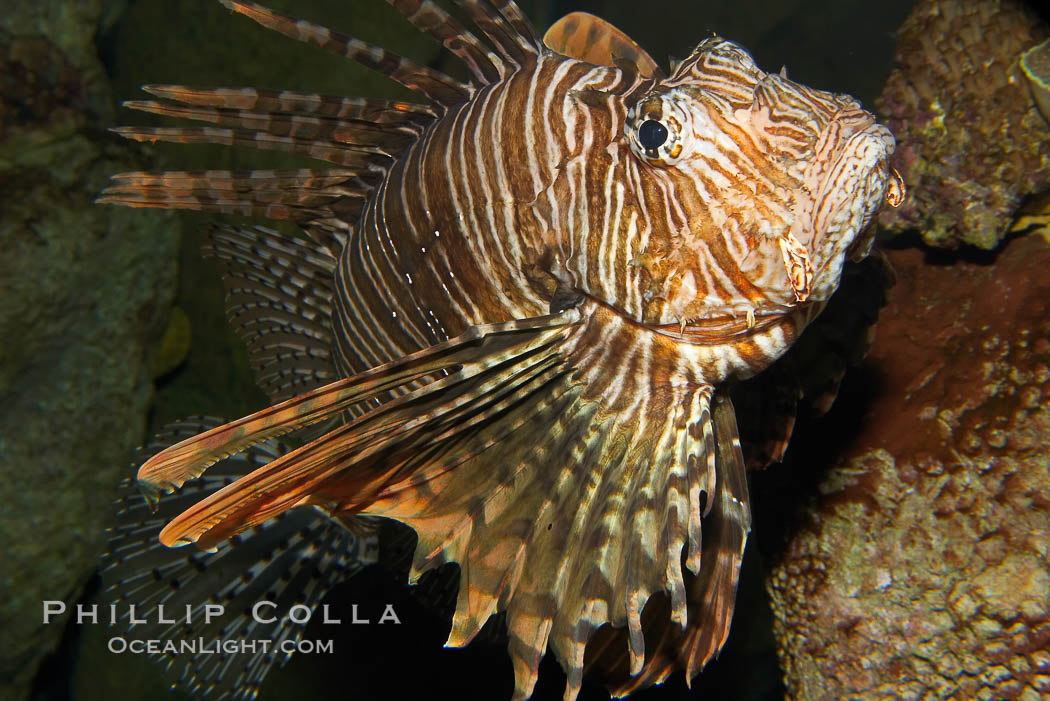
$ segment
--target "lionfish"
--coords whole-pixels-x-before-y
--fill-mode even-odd
[[[150,587],[207,572],[206,554],[167,560],[143,541],[170,515],[158,538],[166,547],[193,544],[251,573],[215,596],[244,602],[278,585],[297,600],[317,601],[329,582],[375,560],[376,524],[392,518],[416,534],[410,581],[445,563],[459,563],[449,647],[469,644],[489,618],[502,613],[514,675],[514,699],[530,697],[544,651],[551,649],[568,675],[564,699],[576,699],[586,669],[602,661],[629,671],[612,689],[619,694],[662,681],[677,668],[693,679],[726,641],[750,519],[746,474],[728,385],[761,372],[788,349],[836,291],[846,259],[862,259],[871,250],[870,220],[883,203],[897,204],[903,194],[887,163],[895,147],[891,133],[849,96],[815,90],[759,68],[743,47],[718,37],[707,38],[666,73],[627,36],[597,18],[574,12],[540,38],[513,0],[455,0],[475,31],[430,0],[388,1],[465,65],[470,78],[462,81],[356,38],[241,0],[218,1],[270,29],[373,68],[425,98],[421,103],[252,89],[146,86],[159,100],[128,103],[134,109],[208,123],[198,128],[121,128],[120,134],[140,141],[209,142],[304,154],[333,165],[325,169],[132,173],[118,174],[101,201],[131,206],[193,209],[291,220],[310,238],[291,238],[263,228],[218,228],[208,250],[226,265],[230,312],[274,405],[231,423],[195,420],[177,425],[138,470],[138,483],[153,505],[162,492],[177,491],[151,523],[145,505],[125,501],[128,524],[110,543],[116,567],[141,569],[127,594],[152,601],[189,601],[177,581],[159,595]],[[255,659],[240,672],[234,694],[256,688],[272,659]],[[194,673],[202,685],[219,685],[227,661]],[[305,437],[298,446],[277,439],[295,430]]]

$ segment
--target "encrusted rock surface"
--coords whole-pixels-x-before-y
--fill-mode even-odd
[[[92,204],[112,172],[142,166],[101,129],[111,113],[107,89],[93,41],[102,0],[28,3],[0,0],[0,394],[0,537],[5,550],[0,575],[0,699],[26,698],[37,665],[57,644],[63,630],[62,619],[42,626],[42,600],[75,601],[94,568],[111,510],[109,501],[132,448],[142,440],[151,389],[149,347],[163,326],[173,289],[177,233],[167,216],[139,216]]]
[[[788,693],[794,699],[1037,699],[1050,697],[1050,402],[1050,245],[1039,235],[1013,239],[994,261],[936,260],[916,248],[891,252],[899,280],[882,315],[868,363],[868,380],[875,395],[848,446],[819,484],[820,494],[770,573],[768,583],[777,620],[776,630]]]
[[[875,105],[899,142],[894,162],[909,188],[908,198],[900,208],[883,210],[879,223],[893,231],[918,229],[927,245],[952,248],[966,244],[989,250],[997,246],[1023,197],[1050,187],[1050,127],[1038,110],[1018,62],[1022,53],[1050,35],[1050,28],[1019,0],[921,0],[899,30],[896,66]]]

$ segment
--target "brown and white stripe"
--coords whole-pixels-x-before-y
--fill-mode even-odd
[[[603,32],[636,61],[591,62],[557,54],[542,44],[512,0],[457,0],[477,35],[429,0],[388,0],[463,62],[471,77],[463,82],[355,38],[239,0],[219,1],[265,26],[374,68],[429,100],[425,106],[294,93],[156,86],[149,91],[166,102],[130,102],[132,108],[205,122],[204,128],[124,129],[120,133],[139,140],[205,141],[293,151],[336,164],[329,170],[123,174],[102,200],[134,206],[181,207],[291,218],[336,259],[326,304],[335,366],[345,378],[317,388],[267,375],[276,393],[297,385],[306,391],[261,412],[175,446],[144,464],[139,478],[154,488],[177,486],[225,454],[355,408],[370,410],[206,499],[165,528],[163,542],[210,545],[296,505],[314,504],[335,515],[372,514],[400,519],[419,533],[413,575],[451,560],[461,566],[460,590],[449,645],[466,644],[493,613],[506,612],[517,700],[531,695],[541,656],[550,645],[567,671],[569,701],[580,691],[588,641],[607,622],[626,631],[621,639],[603,638],[596,660],[626,654],[632,680],[621,691],[659,682],[677,666],[694,676],[725,642],[750,515],[733,410],[720,387],[763,370],[789,347],[835,291],[846,255],[867,253],[863,231],[886,195],[893,137],[851,98],[814,90],[760,70],[742,47],[717,37],[706,40],[666,78],[622,33]],[[670,597],[655,649],[645,650],[640,613],[658,591]],[[269,295],[283,310],[298,308],[292,299]],[[225,251],[243,239],[228,234]],[[300,337],[320,338],[304,324]]]

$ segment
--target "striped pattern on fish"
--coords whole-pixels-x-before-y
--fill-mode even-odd
[[[272,602],[276,611],[287,611],[290,606],[307,601],[311,610],[330,587],[378,560],[377,526],[361,520],[353,531],[336,521],[306,510],[293,511],[218,545],[214,553],[159,550],[155,547],[157,530],[168,520],[192,503],[290,450],[279,441],[269,441],[242,452],[176,494],[167,495],[156,512],[143,501],[131,475],[121,483],[116,524],[108,532],[108,546],[102,569],[103,584],[118,605],[123,638],[130,640],[222,640],[228,637],[266,642],[247,654],[219,653],[213,650],[181,655],[163,651],[151,653],[175,673],[179,685],[195,695],[253,699],[270,667],[290,657],[280,651],[281,642],[299,640],[306,627],[286,620],[255,620],[250,611],[260,599]],[[137,468],[145,459],[179,441],[225,422],[211,417],[193,417],[168,425],[141,450],[133,466]],[[205,616],[206,605],[222,605],[229,615]]]
[[[219,2],[281,33],[375,68],[429,100],[428,105],[244,90],[152,86],[166,102],[131,102],[133,108],[212,123],[202,128],[120,129],[132,139],[223,143],[306,154],[339,166],[330,170],[122,174],[102,200],[134,206],[182,207],[290,218],[337,260],[330,291],[332,355],[343,378],[321,386],[310,380],[272,407],[175,445],[143,464],[138,477],[146,490],[174,489],[226,456],[298,429],[351,414],[344,423],[269,463],[183,512],[160,533],[163,544],[210,547],[295,507],[313,505],[342,520],[364,514],[397,518],[419,533],[411,578],[446,562],[460,563],[460,589],[448,645],[466,645],[491,615],[505,611],[518,700],[533,693],[540,658],[549,645],[567,672],[569,701],[581,689],[588,640],[606,622],[625,632],[602,648],[626,650],[632,680],[619,687],[623,692],[662,680],[678,666],[695,676],[726,639],[749,518],[746,481],[732,406],[721,387],[763,370],[787,349],[835,292],[846,256],[864,257],[872,244],[866,227],[887,196],[898,198],[887,165],[894,139],[849,97],[817,91],[760,70],[741,47],[714,36],[665,76],[621,34],[608,44],[626,53],[606,66],[553,53],[510,0],[457,2],[484,38],[476,36],[430,0],[389,0],[405,16],[462,60],[473,77],[465,83],[349,36],[239,0]],[[668,625],[646,650],[641,612],[655,593],[669,593]]]

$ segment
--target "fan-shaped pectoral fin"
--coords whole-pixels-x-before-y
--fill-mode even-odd
[[[672,624],[666,613],[669,602],[657,600],[645,611],[646,641],[649,648],[644,667],[637,669],[632,659],[629,670],[622,647],[623,632],[607,631],[589,653],[588,671],[611,679],[610,689],[614,696],[621,697],[641,688],[662,682],[676,669],[685,668],[687,682],[691,681],[711,658],[718,654],[727,638],[733,612],[740,567],[750,525],[750,515],[746,473],[740,446],[733,407],[727,391],[720,391],[712,401],[712,426],[714,435],[717,476],[710,512],[704,517],[701,565],[686,575],[688,622],[684,628]]]
[[[171,489],[202,473],[211,464],[260,442],[327,419],[367,399],[401,389],[402,395],[277,459],[208,497],[175,519],[161,533],[162,542],[171,545],[195,542],[205,549],[290,507],[305,504],[320,505],[333,512],[356,510],[419,479],[421,485],[436,477],[428,469],[441,466],[448,470],[473,456],[456,451],[466,444],[478,452],[484,447],[468,440],[479,433],[494,442],[515,426],[499,418],[565,372],[558,369],[563,345],[580,318],[578,312],[569,309],[566,313],[471,328],[460,336],[376,368],[330,384],[183,441],[151,458],[139,469],[138,480],[147,492]]]

